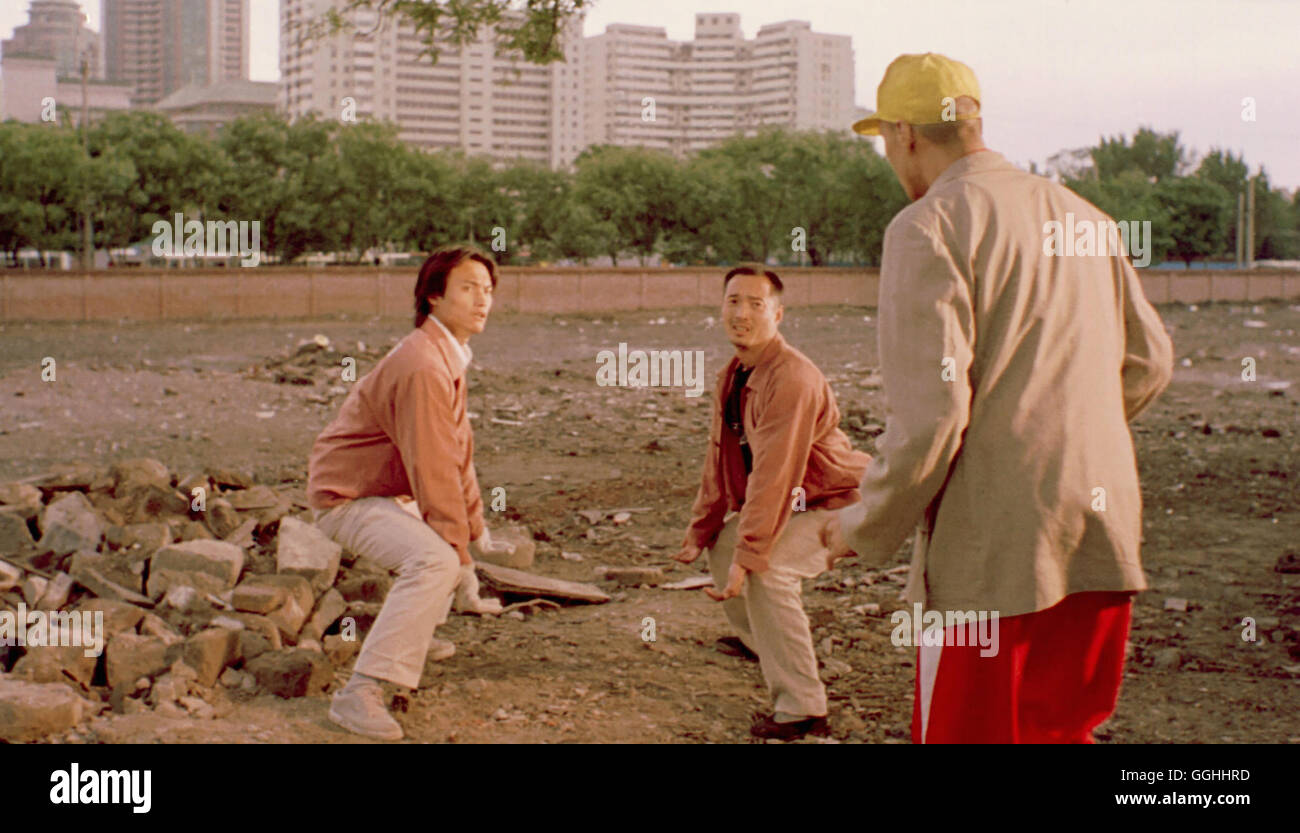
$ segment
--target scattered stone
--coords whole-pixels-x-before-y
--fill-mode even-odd
[[[109,546],[121,550],[139,549],[141,555],[149,556],[172,541],[171,529],[167,524],[158,522],[115,525],[108,528],[105,539]]]
[[[224,539],[242,525],[238,513],[228,501],[220,497],[212,497],[206,503],[205,520],[210,531],[218,538]]]
[[[111,467],[109,473],[113,480],[113,495],[118,498],[126,497],[139,490],[151,487],[162,489],[171,489],[171,476],[166,466],[153,458],[137,458],[120,461]]]
[[[290,595],[284,587],[253,583],[247,580],[234,589],[232,597],[232,604],[235,610],[258,614],[267,614],[281,606]]]
[[[252,546],[254,542],[254,536],[258,523],[257,518],[251,518],[246,520],[222,539],[227,542],[243,548]]]
[[[182,656],[183,661],[196,671],[198,682],[205,686],[213,686],[224,669],[238,659],[239,653],[240,636],[238,631],[221,628],[209,628],[192,636],[186,641]]]
[[[875,617],[881,615],[881,606],[877,603],[868,603],[855,606],[850,610],[860,615]]]
[[[307,578],[318,594],[333,586],[339,569],[342,547],[314,526],[291,517],[285,517],[280,521],[276,552],[277,574],[301,575]]]
[[[347,603],[341,594],[333,588],[329,588],[322,596],[302,633],[305,638],[313,640],[320,640],[324,635],[326,630],[338,620],[347,611]]]
[[[702,575],[689,577],[672,583],[662,585],[660,589],[671,590],[691,590],[714,586],[712,576]]]
[[[338,634],[324,636],[323,645],[323,650],[333,665],[337,668],[346,666],[359,651],[360,643],[357,639],[345,639]]]
[[[480,554],[480,560],[503,567],[519,569],[524,569],[533,566],[536,552],[536,544],[530,532],[525,528],[515,525],[508,525],[493,531],[492,536],[494,542],[500,541],[512,545],[511,552],[494,552]]]
[[[271,621],[278,629],[284,641],[293,644],[306,621],[307,621],[309,608],[305,609],[301,607],[297,598],[290,596],[280,607],[268,614],[264,617]]]
[[[48,589],[49,580],[41,576],[33,574],[21,582],[21,589],[25,602],[31,608],[36,608],[39,601]],[[5,580],[0,576],[0,590],[4,589]],[[0,573],[4,572],[6,564],[0,561]]]
[[[141,605],[152,606],[152,600],[137,591],[142,582],[140,576],[123,570],[123,565],[115,565],[110,558],[92,553],[80,552],[74,555],[69,573],[79,584],[99,597]],[[124,573],[132,579],[129,583],[120,583],[113,579],[120,579]]]
[[[279,650],[283,645],[279,627],[266,616],[247,613],[235,613],[230,615],[244,624],[245,628],[244,632],[259,635],[264,639],[272,649]],[[249,652],[245,650],[241,651],[247,659]]]
[[[612,581],[621,586],[658,585],[663,579],[663,570],[658,567],[606,567],[597,571],[597,577],[608,581]]]
[[[7,507],[6,511],[14,512],[25,520],[33,519],[38,517],[42,504],[42,492],[37,488],[29,484],[17,483],[2,483],[0,487],[0,505]]]
[[[186,584],[198,590],[217,593],[235,587],[244,563],[244,550],[236,545],[218,541],[188,541],[178,544],[171,544],[159,550],[152,558],[148,583],[149,597],[160,598],[173,583]]]
[[[20,743],[36,740],[46,735],[65,731],[81,722],[87,710],[87,703],[64,684],[45,684],[16,679],[12,675],[0,674],[0,738],[12,743]]]
[[[1155,652],[1152,664],[1153,669],[1167,671],[1175,671],[1180,668],[1183,662],[1183,658],[1179,649],[1175,648],[1165,648]]]
[[[241,583],[240,587],[265,587],[278,588],[287,592],[287,596],[296,600],[299,607],[306,611],[314,610],[315,596],[308,580],[301,576],[295,575],[261,574],[249,576]]]
[[[264,509],[276,507],[280,504],[280,497],[267,486],[258,485],[246,489],[225,493],[224,497],[236,510],[247,511]]]
[[[12,673],[14,677],[41,683],[61,683],[70,679],[87,686],[91,683],[99,655],[86,656],[89,647],[78,644],[69,645],[61,644],[73,641],[70,634],[62,633],[60,628],[51,625],[49,636],[49,645],[29,647],[26,654],[13,666]],[[71,635],[76,635],[79,626]]]
[[[24,576],[24,571],[20,568],[6,561],[0,561],[0,592],[6,591],[21,586]]]
[[[150,635],[141,635],[125,632],[117,635],[109,641],[106,653],[105,671],[108,684],[113,689],[129,685],[134,692],[136,682],[140,677],[152,678],[166,671],[179,653],[162,638]]]
[[[88,499],[80,492],[70,492],[50,502],[41,518],[42,536],[37,546],[43,551],[62,555],[85,549],[93,551],[97,549],[104,531],[103,522]]]
[[[582,555],[575,552],[561,551],[560,555],[564,560],[576,562],[580,562],[584,560]]]
[[[285,699],[323,692],[333,679],[333,668],[324,654],[302,649],[286,649],[279,651],[265,653],[246,664],[246,670],[253,674],[261,688]]]
[[[246,663],[269,651],[279,649],[279,645],[273,645],[267,637],[260,633],[247,629],[239,632],[239,651]],[[277,644],[279,642],[278,631],[275,631]]]
[[[251,472],[239,470],[220,468],[212,468],[209,473],[214,483],[224,488],[247,489],[251,488],[254,484]]]
[[[811,628],[826,627],[836,622],[836,616],[834,610],[827,608],[819,608],[808,613],[808,618]]]
[[[103,617],[105,637],[110,639],[118,634],[128,631],[134,631],[146,612],[135,605],[116,600],[100,598],[83,599],[77,609],[81,611],[102,612]]]
[[[214,709],[210,705],[200,698],[192,696],[183,696],[178,698],[178,702],[193,716],[200,719],[210,719],[215,717]]]
[[[1164,605],[1164,610],[1168,611],[1185,612],[1188,610],[1188,601],[1183,598],[1173,597],[1165,598]]]
[[[158,518],[169,515],[179,515],[187,513],[191,507],[189,497],[168,486],[149,485],[132,491],[126,500],[125,518],[132,523],[149,523]]]
[[[192,586],[177,584],[168,588],[162,600],[163,605],[169,608],[182,611],[192,608],[196,609],[200,606],[199,601],[199,593]]]
[[[45,610],[56,610],[67,604],[68,597],[75,583],[71,575],[64,573],[56,573],[54,577],[49,583],[45,593],[38,604],[38,608]]]
[[[848,663],[834,658],[828,658],[823,660],[823,676],[827,681],[837,679],[851,673],[853,669]]]
[[[31,535],[26,519],[15,511],[0,511],[0,552],[7,553],[16,553],[31,547],[35,542]]]
[[[371,574],[352,575],[337,584],[336,588],[346,601],[382,602],[387,595],[392,583],[391,577],[385,573],[375,573]]]
[[[146,612],[141,619],[139,630],[140,634],[159,638],[169,645],[176,644],[183,641],[183,636],[164,620],[154,614]]]

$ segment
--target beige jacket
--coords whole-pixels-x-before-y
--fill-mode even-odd
[[[885,231],[879,310],[879,352],[888,412],[885,432],[860,486],[862,501],[840,513],[852,549],[871,563],[885,563],[919,523],[906,599],[940,610],[995,610],[1005,617],[1046,609],[1075,592],[1140,590],[1147,588],[1140,562],[1141,503],[1133,444],[1127,424],[1167,386],[1172,374],[1172,344],[1126,256],[1045,256],[1045,221],[1107,220],[1107,216],[1068,189],[1017,169],[995,152],[981,151],[959,159],[938,177],[925,196],[900,212]]]

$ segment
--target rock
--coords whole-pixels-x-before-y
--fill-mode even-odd
[[[218,538],[224,538],[239,528],[241,523],[238,513],[229,502],[219,497],[214,497],[207,500],[204,516],[209,530]]]
[[[177,644],[183,641],[183,636],[164,620],[154,614],[146,612],[142,617],[139,627],[140,635],[154,636],[159,638],[169,645]]]
[[[819,608],[808,613],[809,624],[811,628],[816,628],[825,627],[835,623],[836,619],[835,613],[832,609],[826,608]]]
[[[213,468],[208,471],[212,480],[219,486],[225,488],[248,489],[254,485],[252,474],[248,471],[222,468]]]
[[[612,581],[621,586],[635,586],[643,584],[658,585],[663,579],[663,570],[658,567],[607,567],[598,570],[598,578]]]
[[[242,684],[243,678],[243,672],[233,668],[226,668],[221,674],[219,680],[222,685],[228,688],[238,688]]]
[[[42,536],[37,546],[44,552],[52,552],[56,555],[62,555],[81,550],[97,550],[104,531],[104,524],[85,495],[79,492],[70,492],[52,501],[46,508],[41,519]]]
[[[823,659],[823,677],[827,680],[833,680],[844,676],[852,672],[852,667],[847,663],[837,659],[832,658]]]
[[[20,552],[32,546],[35,542],[28,527],[26,519],[15,511],[2,511],[0,515],[0,554],[7,554]]]
[[[318,593],[332,586],[339,570],[342,547],[314,526],[290,517],[285,517],[280,522],[276,550],[277,573],[305,576]]]
[[[391,588],[392,578],[386,574],[375,574],[351,575],[337,585],[337,589],[346,601],[382,602]]]
[[[239,632],[239,650],[246,663],[269,651],[279,649],[279,645],[273,646],[265,635],[248,629]],[[278,630],[275,637],[278,644]]]
[[[166,671],[179,654],[174,645],[170,645],[160,637],[123,632],[109,640],[106,653],[105,673],[110,688],[116,689],[122,686],[130,686],[130,691],[135,692],[135,683],[141,677],[152,678]]]
[[[141,595],[146,561],[142,554],[116,552],[105,554],[83,550],[73,554],[67,571],[83,586],[101,596],[120,599],[125,595],[132,596],[129,601],[138,604],[143,600],[147,605],[150,601]]]
[[[153,523],[140,523],[112,526],[107,530],[105,539],[109,546],[121,550],[138,549],[141,555],[148,556],[172,542],[172,533],[168,524],[155,522]]]
[[[244,563],[244,550],[237,546],[221,541],[188,541],[161,548],[152,558],[148,583],[148,595],[159,599],[173,583],[186,584],[204,592],[218,593],[233,588],[237,582]]]
[[[149,523],[168,515],[182,515],[190,510],[190,498],[169,486],[148,485],[134,490],[125,498],[125,517],[132,523]]]
[[[18,587],[23,583],[24,577],[24,571],[20,568],[6,561],[0,561],[0,592],[2,592]]]
[[[36,608],[39,601],[48,589],[49,580],[33,573],[21,583],[21,588],[24,599],[29,608]],[[4,579],[0,577],[0,589],[3,589]],[[0,572],[4,572],[4,564],[0,561]]]
[[[99,598],[127,602],[135,605],[152,606],[153,602],[147,597],[128,588],[111,581],[93,569],[86,569],[78,575],[77,582]]]
[[[188,683],[167,672],[155,680],[150,690],[148,700],[156,708],[164,704],[174,704],[180,697],[188,695]]]
[[[116,498],[123,498],[137,490],[151,486],[167,489],[171,487],[171,474],[165,465],[153,458],[134,458],[115,463],[110,469],[109,474],[113,481],[113,493]]]
[[[238,631],[221,628],[209,628],[192,636],[186,641],[181,658],[197,672],[197,678],[200,684],[209,687],[215,685],[223,670],[238,659],[239,653],[240,636]]]
[[[203,604],[200,599],[199,592],[190,586],[177,584],[169,587],[162,600],[162,604],[169,608],[182,611],[189,609],[199,609]]]
[[[1183,662],[1183,657],[1179,649],[1175,648],[1165,648],[1155,652],[1153,656],[1152,668],[1156,670],[1171,671],[1175,671],[1179,669]]]
[[[47,735],[65,731],[81,722],[87,710],[87,703],[63,684],[44,684],[15,679],[10,675],[0,674],[0,738],[12,743],[33,741]]]
[[[249,518],[225,536],[224,535],[222,540],[240,547],[249,547],[253,545],[254,541],[254,534],[259,522],[254,518]]]
[[[245,581],[234,589],[232,597],[232,605],[236,610],[258,614],[267,614],[281,606],[289,596],[289,592],[284,587],[252,583]]]
[[[208,627],[215,627],[224,628],[235,631],[241,631],[246,629],[245,625],[243,622],[228,615],[217,615],[208,621]]]
[[[42,492],[37,488],[29,484],[15,483],[0,483],[0,506],[7,507],[6,511],[12,512],[26,520],[38,518],[42,503]]]
[[[1164,610],[1168,611],[1185,612],[1188,610],[1188,601],[1183,598],[1171,597],[1164,600]]]
[[[178,702],[193,716],[200,719],[210,719],[215,717],[214,709],[201,698],[192,696],[183,696],[178,698]]]
[[[224,493],[223,497],[237,510],[246,511],[273,508],[280,505],[280,497],[272,490],[266,486],[258,485],[245,489]]]
[[[302,649],[287,649],[263,654],[246,665],[246,670],[253,674],[261,688],[285,699],[323,692],[333,679],[333,668],[324,654]]]
[[[277,609],[266,615],[267,619],[274,623],[279,630],[283,640],[291,644],[295,641],[307,620],[309,608],[301,607],[297,598],[291,596]]]
[[[312,615],[302,632],[305,638],[315,640],[322,639],[326,630],[338,620],[347,611],[347,603],[337,590],[331,588],[323,594]]]
[[[360,642],[356,639],[346,639],[338,634],[324,636],[323,645],[323,650],[333,665],[337,668],[346,666],[357,654],[360,648]]]
[[[86,656],[86,652],[94,647],[89,645],[62,645],[57,643],[70,641],[59,636],[58,629],[51,625],[50,644],[46,646],[29,647],[26,654],[13,666],[12,673],[14,677],[40,683],[62,683],[70,679],[87,686],[92,682],[99,655]]]
[[[133,631],[145,615],[145,611],[135,605],[116,600],[100,598],[83,599],[76,610],[82,611],[101,612],[103,616],[104,630],[105,637],[110,639],[118,634],[128,631]]]
[[[274,650],[279,650],[283,644],[278,626],[266,616],[247,613],[235,613],[230,615],[244,624],[246,631],[262,636]],[[248,651],[243,651],[244,656],[248,657]]]
[[[208,528],[201,522],[187,518],[174,520],[173,525],[176,535],[182,542],[216,540],[216,538]]]
[[[69,595],[75,583],[73,577],[65,573],[56,573],[54,577],[49,583],[45,593],[38,604],[38,608],[45,610],[56,610],[62,607],[67,603]]]
[[[875,617],[881,615],[881,609],[879,603],[868,603],[856,606],[850,609],[854,612],[864,616],[870,616]]]
[[[262,574],[264,575],[250,575],[241,583],[240,587],[263,587],[278,588],[287,592],[288,597],[294,598],[297,602],[299,607],[305,611],[310,611],[314,608],[316,596],[309,581],[302,576],[290,575]]]

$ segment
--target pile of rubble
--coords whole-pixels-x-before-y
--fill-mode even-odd
[[[156,460],[134,458],[101,470],[84,467],[22,482],[0,483],[0,740],[23,741],[66,730],[84,717],[107,709],[128,714],[150,709],[167,716],[223,717],[238,698],[264,692],[292,698],[324,691],[357,651],[392,581],[388,573],[357,561],[311,524],[301,489],[253,484],[250,474],[217,469],[177,476]],[[17,638],[33,622],[42,624],[25,641]],[[91,622],[102,622],[102,633],[91,633]]]
[[[344,371],[349,367],[347,360],[352,360],[351,367],[354,373],[350,381],[354,381],[364,375],[364,371],[377,362],[397,343],[397,338],[384,346],[368,347],[365,342],[358,341],[351,347],[335,346],[328,337],[319,334],[310,339],[300,342],[294,350],[266,360],[263,364],[249,368],[246,375],[250,378],[272,381],[281,384],[326,387],[333,396],[346,392]]]

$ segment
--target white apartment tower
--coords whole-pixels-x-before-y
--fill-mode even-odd
[[[754,39],[744,39],[738,13],[702,13],[695,16],[695,39],[688,42],[669,41],[665,28],[619,24],[608,25],[604,33],[587,38],[584,71],[586,110],[584,144],[641,145],[663,149],[679,155],[701,149],[737,133],[751,134],[763,126],[778,125],[797,130],[849,131],[855,115],[853,50],[850,36],[815,33],[805,21],[788,21],[762,26]]]
[[[584,147],[584,106],[581,76],[584,48],[581,17],[571,20],[560,38],[566,61],[540,66],[496,54],[492,31],[483,31],[477,42],[460,47],[442,43],[436,64],[425,51],[423,40],[410,23],[386,21],[382,26],[372,12],[359,11],[353,19],[355,28],[318,40],[301,39],[302,25],[319,18],[336,0],[281,0],[281,104],[291,119],[313,112],[327,118],[338,118],[353,106],[356,118],[395,122],[402,140],[428,149],[460,149],[471,155],[484,155],[506,160],[521,158],[537,161],[553,168],[568,165]]]

